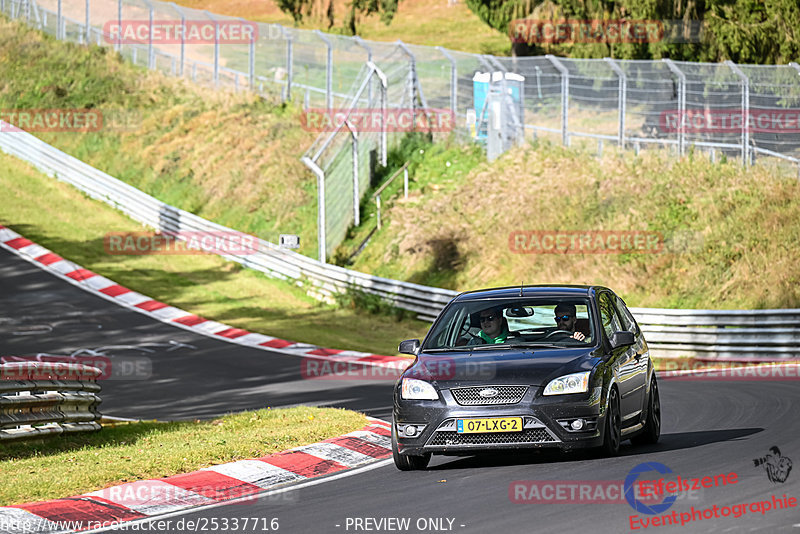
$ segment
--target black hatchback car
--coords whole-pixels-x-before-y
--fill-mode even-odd
[[[399,352],[416,355],[416,361],[401,375],[394,388],[392,443],[394,462],[400,470],[425,469],[432,454],[468,455],[487,450],[554,447],[564,449],[599,447],[607,456],[617,454],[621,440],[631,439],[635,444],[657,442],[660,434],[660,402],[656,377],[644,337],[626,304],[610,289],[599,286],[521,286],[466,292],[455,297],[442,311],[421,345],[417,339],[402,341]]]

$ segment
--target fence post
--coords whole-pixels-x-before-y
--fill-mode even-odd
[[[220,44],[219,39],[219,25],[217,19],[207,10],[202,11],[208,18],[214,22],[215,31],[214,54],[214,67],[213,76],[215,88],[219,88],[219,60]]]
[[[749,79],[739,67],[728,59],[725,63],[742,81],[742,102],[741,106],[742,114],[742,165],[747,166],[749,162]]]
[[[412,112],[413,123],[416,124],[415,114],[416,108],[416,100],[415,95],[419,97],[420,103],[423,109],[428,109],[427,103],[420,83],[417,76],[416,63],[416,58],[407,46],[401,40],[397,40],[397,44],[401,51],[408,56],[410,61],[409,82],[409,92],[411,99]]]
[[[328,110],[333,110],[332,80],[332,44],[329,38],[323,34],[320,30],[314,30],[314,33],[326,44],[327,48],[326,77],[326,105]]]
[[[91,34],[90,8],[91,0],[85,0],[85,41],[87,46],[91,45],[90,44]]]
[[[317,219],[318,233],[318,258],[320,262],[327,263],[326,258],[326,253],[325,200],[325,179],[324,171],[313,161],[305,156],[300,159],[304,164],[312,170],[317,177],[318,191],[318,215]]]
[[[367,53],[367,63],[372,62],[373,58],[372,50],[366,43],[363,39],[358,36],[353,37],[355,43],[359,46],[365,49]],[[373,96],[372,85],[371,82],[368,86],[368,105],[371,106],[373,105]]]
[[[561,74],[561,86],[562,124],[562,145],[569,146],[568,118],[569,74],[569,71],[559,59],[552,55],[549,54],[545,56]]]
[[[254,90],[255,86],[255,36],[251,35],[248,52],[248,66],[249,84],[250,90]],[[250,22],[249,21],[241,17],[237,20],[239,20],[246,24]],[[237,76],[237,82],[238,80],[238,74]]]
[[[185,62],[185,46],[186,26],[186,22],[185,15],[182,9],[178,5],[173,2],[170,2],[169,5],[177,12],[181,19],[181,35],[180,54],[180,58],[179,75],[182,77],[184,74]]]
[[[685,112],[686,102],[686,76],[674,63],[671,59],[666,58],[661,60],[666,64],[670,71],[678,77],[679,86],[678,87],[678,112],[679,116],[678,133],[679,156],[682,157],[685,152],[685,129],[684,125],[686,120]]]
[[[359,172],[358,149],[358,136],[355,130],[348,119],[345,124],[350,132],[352,140],[352,155],[353,161],[352,165],[353,169],[353,203],[354,225],[359,227],[360,223],[360,206],[359,183]]]
[[[452,55],[447,52],[447,50],[440,46],[435,47],[451,64],[451,79],[450,86],[451,84],[450,106],[454,121],[455,121],[457,106],[457,64]]]
[[[607,62],[617,75],[619,80],[618,97],[618,112],[619,116],[618,133],[618,141],[620,149],[625,147],[625,140],[626,104],[626,100],[627,78],[625,73],[612,58],[605,58],[606,63]]]
[[[368,62],[367,65],[375,75],[377,75],[381,83],[381,115],[382,119],[381,138],[381,165],[385,167],[387,165],[388,137],[387,130],[385,125],[387,110],[387,92],[388,84],[387,79],[383,72],[372,62]]]
[[[154,14],[154,8],[149,0],[143,0],[148,5],[149,9],[149,28],[148,51],[148,69],[153,70],[155,66],[154,50],[153,43],[153,36]]]
[[[57,22],[56,35],[56,39],[60,40],[63,39],[62,32],[63,15],[62,12],[62,0],[58,0],[57,5]]]
[[[408,174],[408,170],[407,163],[404,169],[404,198],[407,199],[408,197],[408,178],[409,178]]]
[[[121,51],[122,43],[122,4],[123,0],[118,0],[117,3],[118,30],[118,36],[117,40],[115,44],[115,50],[119,52]]]
[[[287,72],[287,80],[285,101],[291,101],[292,78],[293,72],[292,68],[293,60],[293,49],[292,34],[285,28],[281,25],[278,25],[287,43],[287,54],[286,58]],[[306,109],[308,106],[306,103]]]

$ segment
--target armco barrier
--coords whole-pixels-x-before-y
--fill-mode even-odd
[[[0,441],[28,439],[57,434],[97,430],[101,428],[98,422],[102,415],[96,410],[101,401],[97,394],[101,390],[95,379],[102,373],[99,369],[78,364],[31,362],[0,363]]]
[[[653,356],[673,357],[687,355],[707,359],[780,360],[800,358],[800,309],[760,310],[681,310],[634,308],[633,312],[649,341]],[[93,198],[107,203],[136,220],[159,231],[178,232],[232,232],[230,229],[164,203],[94,168],[24,132],[4,132],[0,125],[0,150],[31,163],[46,174],[73,185]],[[260,239],[260,252],[247,255],[220,255],[227,259],[278,278],[296,280],[307,285],[308,292],[317,298],[326,299],[337,293],[356,290],[378,295],[400,308],[415,312],[421,319],[432,320],[458,292],[373,276],[317,261]]]

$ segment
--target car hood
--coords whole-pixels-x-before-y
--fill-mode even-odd
[[[599,350],[595,348],[571,348],[567,349],[483,350],[470,352],[466,351],[457,351],[442,353],[421,353],[414,364],[404,372],[403,377],[426,380],[441,388],[477,385],[500,384],[521,384],[535,386],[543,386],[553,379],[571,373],[591,370],[599,360]]]

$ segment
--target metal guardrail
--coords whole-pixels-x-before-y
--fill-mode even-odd
[[[101,401],[97,395],[101,386],[95,381],[102,371],[93,367],[77,364],[30,362],[0,363],[0,441],[29,439],[58,434],[100,430],[101,415],[97,409]]]
[[[756,310],[687,310],[632,308],[632,312],[641,326],[655,356],[671,357],[689,355],[702,358],[780,360],[800,357],[800,309]],[[24,132],[3,132],[0,127],[0,150],[30,163],[46,174],[74,186],[95,199],[103,201],[136,220],[161,232],[230,232],[230,229],[164,203],[94,168]],[[378,295],[399,308],[414,312],[423,320],[433,320],[441,310],[458,292],[379,277],[320,262],[259,239],[259,252],[248,255],[221,255],[227,259],[277,278],[300,281],[314,298],[329,300],[334,294],[355,290]]]

